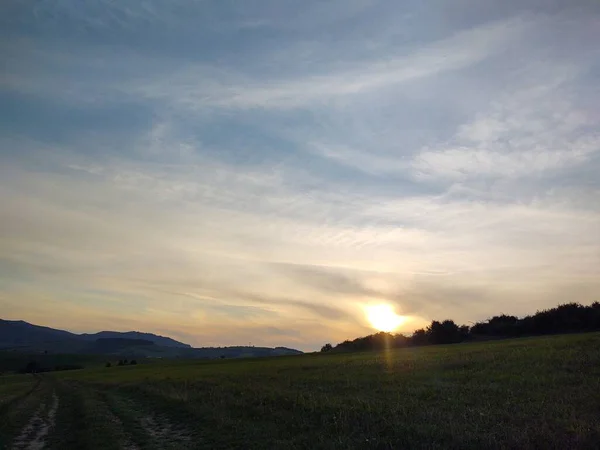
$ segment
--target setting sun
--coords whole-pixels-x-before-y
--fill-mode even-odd
[[[405,321],[404,317],[397,314],[392,306],[387,304],[379,304],[365,307],[366,316],[371,325],[379,331],[390,332],[395,330]]]

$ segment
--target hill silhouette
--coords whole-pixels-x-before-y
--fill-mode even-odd
[[[266,347],[242,346],[220,347],[206,347],[196,348],[168,337],[135,331],[125,332],[106,331],[90,334],[77,334],[66,331],[32,324],[22,321],[0,320],[0,350],[4,350],[4,357],[7,352],[15,352],[32,355],[45,354],[107,355],[120,356],[125,356],[129,358],[196,358],[207,359],[275,356],[301,354],[298,350],[281,347],[272,348]]]
[[[81,338],[92,341],[96,341],[98,339],[122,339],[145,340],[164,347],[188,348],[192,348],[192,346],[175,340],[169,337],[166,337],[149,333],[145,333],[136,331],[123,332],[107,331],[101,331],[101,332],[90,334],[83,334],[79,335]]]
[[[163,347],[192,348],[191,345],[180,342],[168,337],[134,331],[126,332],[106,331],[90,334],[77,334],[62,330],[36,325],[23,321],[0,320],[0,348],[37,347],[45,347],[52,350],[56,347],[72,351],[82,349],[90,342],[94,342],[100,339],[113,338],[146,340]]]

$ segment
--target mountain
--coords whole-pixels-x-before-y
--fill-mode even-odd
[[[192,348],[190,345],[179,342],[171,338],[153,334],[134,331],[126,332],[103,331],[93,334],[84,334],[78,335],[82,338],[90,341],[94,341],[98,339],[116,338],[120,338],[142,340],[146,340],[163,347],[188,348]]]
[[[131,358],[198,358],[207,359],[280,356],[301,354],[301,351],[282,347],[275,348],[244,346],[194,348],[189,345],[170,338],[153,334],[133,331],[125,332],[104,331],[91,334],[77,334],[66,331],[35,325],[22,321],[12,321],[0,319],[0,350],[7,350],[13,352],[37,354],[43,353],[56,354],[102,355],[121,356]]]
[[[0,319],[0,348],[5,347],[13,347],[24,346],[49,342],[58,342],[72,340],[76,340],[78,335],[66,331],[54,329],[48,327],[33,325],[23,321],[10,321]]]
[[[91,354],[118,354],[124,351],[131,353],[135,350],[140,347],[150,348],[155,346],[155,344],[149,340],[121,338],[101,338],[92,342],[87,346],[85,348],[85,352]]]
[[[12,321],[0,319],[0,348],[28,348],[32,350],[41,350],[82,353],[91,343],[105,339],[120,339],[148,341],[156,346],[172,348],[192,349],[190,345],[169,338],[148,333],[134,332],[124,332],[104,331],[93,334],[77,334],[66,331],[35,325],[22,321]]]

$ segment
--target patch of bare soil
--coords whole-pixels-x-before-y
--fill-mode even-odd
[[[46,404],[42,404],[34,414],[13,443],[13,450],[40,450],[44,448],[46,444],[46,438],[51,428],[54,426],[55,418],[59,403],[59,399],[55,391],[52,395],[52,402],[49,408],[46,408]]]
[[[141,450],[130,438],[124,430],[125,430],[124,424],[120,418],[112,412],[108,411],[109,416],[108,417],[110,421],[114,424],[116,428],[123,431],[122,435],[125,436],[121,440],[121,446],[123,450]]]
[[[145,431],[149,435],[155,440],[159,442],[163,442],[166,441],[172,444],[179,444],[183,445],[189,443],[191,440],[191,435],[185,430],[180,427],[176,427],[165,418],[152,416],[141,417],[140,422]]]

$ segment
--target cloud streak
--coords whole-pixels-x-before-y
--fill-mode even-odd
[[[0,78],[0,305],[7,316],[67,328],[78,322],[81,331],[135,328],[183,337],[195,345],[286,345],[308,349],[370,332],[361,310],[366,303],[389,302],[414,319],[402,331],[408,332],[432,319],[478,320],[502,311],[523,314],[555,304],[572,291],[582,303],[597,300],[599,288],[594,269],[600,265],[600,157],[597,28],[587,8],[534,8],[534,4],[476,7],[467,1],[459,15],[386,2],[307,2],[300,14],[294,2],[266,2],[261,8],[184,0],[167,5],[152,0],[131,6],[90,2],[41,3],[24,14],[24,6],[11,3],[0,50],[8,68]]]
[[[330,74],[308,74],[301,79],[281,80],[274,79],[258,85],[255,80],[241,80],[225,86],[211,85],[206,88],[205,81],[198,84],[199,75],[204,73],[203,67],[196,69],[192,68],[174,76],[166,82],[162,79],[142,85],[137,91],[146,98],[175,100],[178,105],[195,109],[213,107],[244,109],[259,108],[285,109],[322,104],[341,96],[357,95],[462,68],[481,61],[495,52],[501,50],[511,41],[518,38],[528,24],[522,18],[484,25],[470,30],[460,32],[444,40],[433,43],[425,48],[408,55],[388,57],[384,60],[362,61],[359,67],[349,68],[341,72]]]

